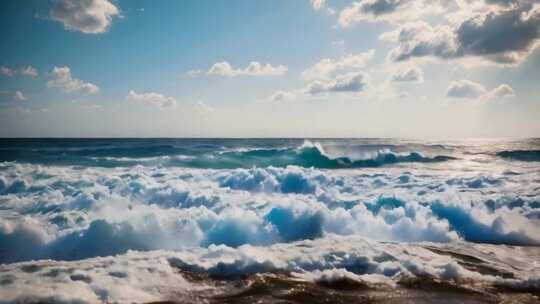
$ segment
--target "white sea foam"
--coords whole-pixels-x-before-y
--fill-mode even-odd
[[[0,243],[3,249],[0,255],[1,262],[21,261],[33,258],[73,259],[121,253],[129,250],[179,249],[188,246],[207,246],[214,243],[235,246],[246,244],[263,245],[307,239],[321,238],[330,233],[342,235],[356,235],[383,241],[416,241],[449,242],[460,240],[478,242],[531,245],[540,244],[539,221],[540,202],[538,170],[522,168],[518,175],[505,175],[506,167],[484,173],[477,169],[473,172],[434,169],[389,168],[383,171],[372,169],[337,171],[294,167],[221,170],[207,170],[161,167],[100,168],[54,167],[27,164],[5,163],[0,165],[2,174]]]
[[[459,243],[448,245],[425,243],[416,245],[382,243],[357,237],[344,237],[329,235],[323,239],[260,247],[245,245],[235,248],[211,245],[207,248],[186,248],[180,251],[129,252],[122,256],[97,258],[71,262],[39,261],[0,265],[2,283],[0,291],[4,298],[0,302],[48,301],[73,303],[117,302],[122,303],[167,300],[197,300],[196,296],[211,288],[206,281],[189,281],[182,271],[227,275],[285,271],[302,280],[324,283],[329,283],[345,279],[361,282],[370,285],[387,285],[392,287],[404,280],[427,277],[457,283],[475,282],[474,288],[485,286],[503,286],[516,289],[538,290],[540,286],[540,267],[537,263],[540,253],[539,248],[519,248]],[[485,269],[491,269],[489,274],[465,268],[467,257],[478,259]],[[459,252],[465,260],[453,257],[452,252]]]

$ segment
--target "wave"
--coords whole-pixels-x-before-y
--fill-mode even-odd
[[[340,169],[345,168],[379,167],[386,165],[407,162],[442,162],[455,159],[449,156],[439,155],[432,150],[433,157],[425,156],[421,151],[430,151],[429,148],[418,146],[402,146],[383,144],[364,143],[360,145],[345,145],[329,142],[324,144],[333,152],[328,154],[319,142],[312,143],[308,140],[301,142],[277,141],[231,141],[216,142],[212,145],[189,141],[167,142],[157,140],[141,141],[98,142],[64,143],[53,142],[49,145],[0,145],[0,161],[54,165],[64,165],[106,167],[127,167],[137,165],[196,168],[223,169],[262,167],[279,167],[296,166],[308,168]]]
[[[442,162],[455,159],[454,157],[439,155],[432,157],[425,156],[418,152],[396,153],[389,150],[380,150],[373,154],[368,158],[356,160],[345,156],[339,157],[332,157],[326,153],[320,144],[307,141],[298,148],[258,149],[220,153],[219,157],[197,159],[195,162],[186,162],[189,164],[213,168],[237,168],[264,167],[271,166],[276,167],[297,166],[306,168],[335,169],[351,168],[378,167],[386,165],[407,162],[421,162],[425,163],[438,162]]]
[[[383,241],[414,242],[450,242],[460,240],[472,242],[517,245],[540,245],[540,236],[536,235],[540,205],[536,181],[522,177],[470,176],[450,178],[426,175],[422,172],[405,174],[396,170],[375,174],[352,174],[339,170],[333,171],[295,167],[222,170],[197,170],[181,168],[148,167],[118,168],[69,168],[14,164],[0,164],[0,259],[0,263],[37,259],[71,260],[124,253],[128,250],[180,249],[187,246],[225,245],[235,247],[248,244],[261,246],[303,240],[324,238],[328,234],[364,236]],[[513,192],[521,195],[509,196]]]
[[[71,165],[108,167],[129,166],[139,163],[143,163],[162,158],[166,159],[167,157],[186,154],[186,150],[180,147],[176,147],[172,145],[149,145],[140,144],[136,145],[101,146],[77,147],[12,147],[0,149],[0,161],[13,161],[25,163],[36,163],[48,165]]]
[[[522,161],[540,161],[540,150],[505,150],[507,151],[502,151],[497,153],[497,156],[510,159]]]

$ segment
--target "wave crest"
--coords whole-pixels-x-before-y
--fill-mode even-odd
[[[232,152],[223,154],[225,161],[236,162],[240,164],[244,164],[243,167],[262,166],[268,166],[283,167],[291,165],[308,168],[335,169],[373,167],[378,167],[391,164],[407,162],[420,162],[424,163],[437,162],[442,162],[455,159],[454,157],[439,155],[432,157],[425,156],[418,152],[398,153],[393,152],[387,149],[378,151],[373,155],[367,158],[356,160],[346,156],[338,157],[333,157],[327,154],[319,143],[313,143],[306,140],[299,148],[279,149],[259,149],[241,152]]]
[[[506,150],[497,153],[497,156],[510,159],[522,161],[540,161],[540,150]]]

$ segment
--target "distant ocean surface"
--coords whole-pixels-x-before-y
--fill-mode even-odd
[[[390,301],[389,289],[394,291],[393,300],[422,299],[435,303],[444,294],[447,299],[469,303],[510,300],[534,303],[540,295],[540,139],[433,141],[386,139],[0,139],[0,302],[62,302],[71,303],[168,301],[173,302],[335,302]]]

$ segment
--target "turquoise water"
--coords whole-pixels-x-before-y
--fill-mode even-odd
[[[302,139],[36,139],[1,139],[0,144],[0,161],[13,161],[52,165],[72,165],[109,167],[124,166],[132,166],[138,164],[201,168],[228,169],[272,166],[276,167],[295,166],[333,169],[344,168],[378,167],[398,163],[431,163],[455,160],[464,154],[473,153],[527,161],[540,161],[540,141],[536,139],[513,141],[432,142],[383,139],[312,139],[308,140]]]

